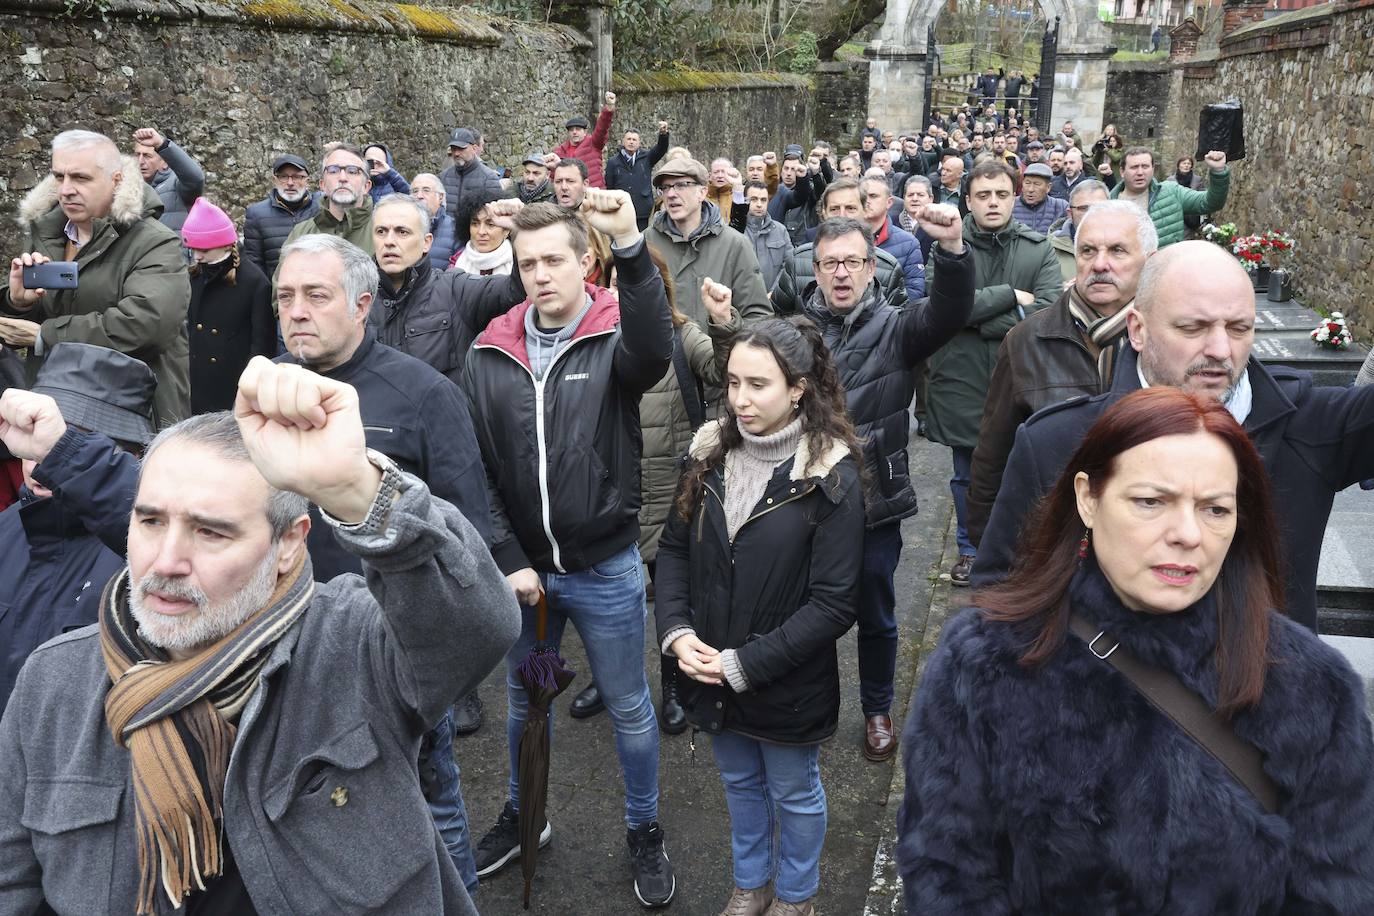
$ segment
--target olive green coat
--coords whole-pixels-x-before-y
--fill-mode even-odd
[[[675,369],[671,365],[665,376],[641,397],[640,422],[643,439],[641,466],[640,552],[645,562],[653,562],[681,472],[680,459],[687,449],[695,432],[686,409]],[[743,326],[736,310],[727,325],[709,325],[709,335],[695,322],[689,321],[677,330],[693,373],[707,391],[720,388],[729,339]]]
[[[978,229],[971,214],[964,218],[963,240],[973,253],[975,276],[975,298],[968,325],[929,359],[926,404],[928,439],[954,447],[975,448],[990,378],[1002,338],[1021,318],[1054,303],[1064,288],[1057,256],[1048,239],[1012,219],[1001,232],[991,233]],[[1015,292],[1018,288],[1034,294],[1035,302],[1019,310]],[[928,289],[933,281],[936,262],[933,253],[926,267]]]
[[[165,427],[189,415],[188,344],[185,323],[191,292],[180,236],[159,221],[164,208],[156,192],[141,179],[136,160],[127,156],[109,215],[93,221],[92,237],[75,256],[79,268],[78,289],[45,291],[44,297],[28,310],[13,306],[6,287],[0,308],[5,314],[39,323],[43,354],[64,341],[80,342],[117,350],[146,362],[156,377],[155,408],[158,427]],[[65,260],[67,218],[58,204],[58,188],[51,175],[31,191],[20,205],[19,222],[28,234],[23,252],[39,252],[57,261]],[[30,354],[26,362],[31,381],[43,359]]]
[[[328,234],[341,237],[357,246],[369,254],[373,254],[372,215],[372,200],[364,193],[355,207],[346,212],[343,221],[336,219],[323,203],[315,217],[296,224],[282,247],[307,234]]]

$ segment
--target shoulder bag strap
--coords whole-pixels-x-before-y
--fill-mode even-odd
[[[693,429],[699,428],[705,421],[704,398],[700,385],[689,365],[685,349],[685,341],[681,328],[675,328],[672,355],[672,361],[679,386],[682,399]]]
[[[1247,789],[1268,814],[1277,814],[1279,805],[1279,790],[1262,768],[1263,756],[1258,748],[1240,738],[1228,722],[1208,706],[1204,700],[1181,682],[1173,673],[1140,660],[1129,652],[1111,635],[1091,624],[1076,612],[1070,616],[1070,629],[1085,642],[1096,657],[1110,664],[1126,678],[1152,706],[1171,720],[1228,770],[1233,777]]]

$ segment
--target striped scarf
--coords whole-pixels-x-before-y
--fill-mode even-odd
[[[265,607],[227,636],[190,658],[176,662],[141,638],[129,607],[129,573],[127,568],[111,580],[102,596],[99,617],[102,651],[112,685],[105,699],[106,720],[114,740],[131,754],[140,873],[137,914],[152,914],[159,885],[175,908],[193,891],[206,889],[206,880],[222,874],[221,842],[224,783],[238,716],[256,688],[258,674],[273,647],[308,607],[315,587],[304,552],[294,568],[280,579]]]
[[[1073,318],[1087,334],[1092,348],[1096,353],[1099,382],[1099,393],[1107,392],[1111,388],[1115,357],[1124,341],[1127,324],[1127,313],[1134,301],[1126,302],[1113,316],[1103,317],[1080,295],[1076,285],[1069,287],[1069,309]]]

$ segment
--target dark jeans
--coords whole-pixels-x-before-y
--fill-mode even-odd
[[[865,717],[888,714],[893,699],[896,656],[898,647],[898,629],[895,616],[894,575],[903,545],[900,521],[865,531],[863,561],[857,601],[857,637],[861,707]]]
[[[969,537],[967,526],[967,492],[969,487],[971,470],[972,448],[952,446],[953,474],[950,483],[956,514],[956,539],[960,556],[976,556],[977,551]]]
[[[466,888],[471,895],[477,891],[478,882],[465,805],[461,792],[459,768],[454,757],[452,713],[451,709],[433,730],[427,733],[422,740],[419,763],[422,790],[440,834]]]

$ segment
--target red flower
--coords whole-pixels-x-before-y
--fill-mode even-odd
[[[1333,322],[1328,322],[1327,325],[1328,331],[1333,334],[1338,334],[1340,330],[1340,326]]]

